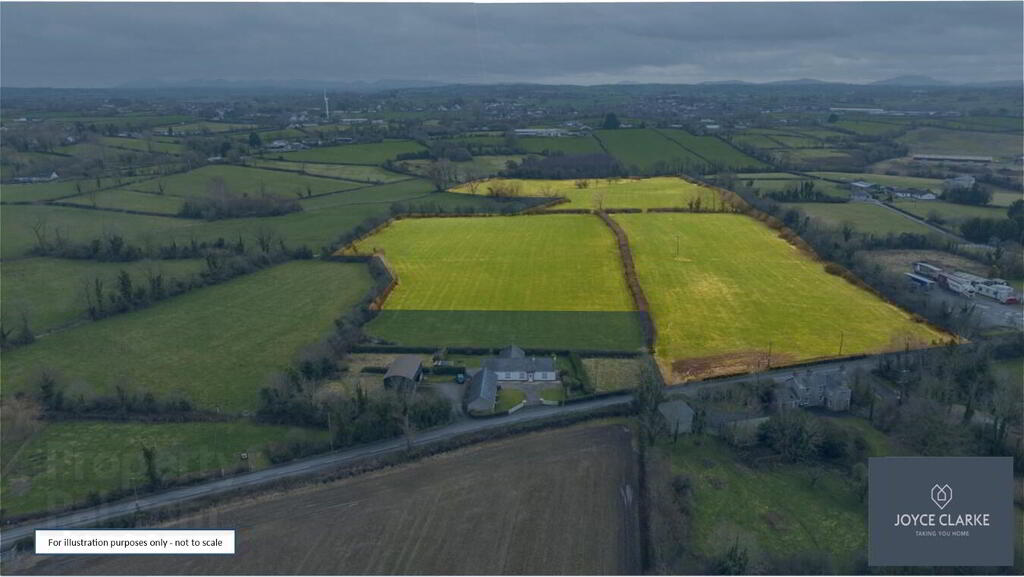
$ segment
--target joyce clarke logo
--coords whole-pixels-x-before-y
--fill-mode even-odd
[[[952,501],[953,495],[951,487],[947,484],[940,486],[939,484],[935,484],[931,489],[931,499],[940,510],[944,510],[947,505]]]
[[[869,457],[869,566],[1013,566],[1014,535],[1013,516],[1013,460],[1006,457]]]

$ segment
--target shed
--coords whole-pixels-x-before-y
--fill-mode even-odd
[[[422,378],[422,365],[420,357],[413,355],[401,355],[394,360],[389,366],[383,380],[385,386],[391,388],[413,388]]]
[[[688,433],[692,432],[694,416],[694,411],[684,400],[675,400],[659,404],[658,409],[667,422],[670,433]]]
[[[476,371],[470,378],[466,394],[466,407],[469,412],[488,412],[493,411],[496,402],[498,385],[496,374],[490,370],[485,368]]]

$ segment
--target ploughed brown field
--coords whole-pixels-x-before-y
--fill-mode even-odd
[[[639,574],[636,460],[629,431],[622,425],[602,423],[541,432],[477,445],[404,466],[266,498],[240,502],[169,524],[168,528],[237,528],[236,556],[47,557],[27,568],[7,566],[8,571],[57,574]]]

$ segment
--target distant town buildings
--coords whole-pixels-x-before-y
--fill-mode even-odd
[[[59,179],[59,174],[54,171],[50,175],[46,176],[30,177],[20,177],[14,178],[14,181],[18,183],[31,183],[48,182],[53,181]]]
[[[529,128],[525,129],[515,129],[513,133],[517,136],[534,136],[557,137],[563,137],[571,135],[569,131],[561,128]]]

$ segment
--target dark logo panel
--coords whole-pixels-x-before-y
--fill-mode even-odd
[[[1014,536],[1012,459],[1008,457],[888,457],[869,459],[869,564],[875,566],[1012,566]]]

